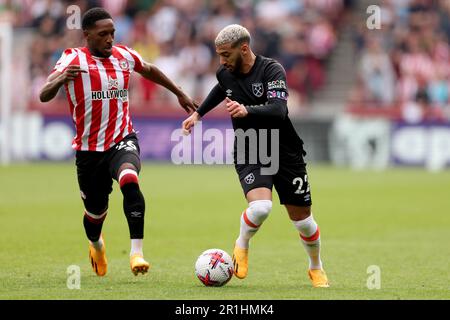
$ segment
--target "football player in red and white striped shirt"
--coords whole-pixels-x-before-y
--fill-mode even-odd
[[[76,131],[72,146],[76,151],[76,161],[78,180],[85,209],[83,222],[89,242],[89,254],[92,266],[97,275],[102,276],[107,273],[107,261],[105,253],[105,243],[101,233],[102,225],[107,213],[109,196],[112,190],[113,179],[118,181],[124,198],[123,206],[129,227],[131,241],[130,264],[133,274],[146,273],[150,264],[144,260],[142,248],[144,232],[145,201],[139,187],[138,174],[141,169],[138,140],[130,116],[128,89],[131,74],[134,70],[147,79],[163,86],[176,95],[181,106],[189,113],[197,108],[197,104],[172,81],[154,65],[144,61],[136,51],[121,45],[114,45],[114,23],[110,14],[102,8],[92,8],[83,15],[82,27],[87,46],[65,50],[40,93],[40,101],[47,102],[54,98],[60,88],[64,85]]]

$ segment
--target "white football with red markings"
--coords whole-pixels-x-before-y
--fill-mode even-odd
[[[232,277],[234,272],[232,259],[228,253],[223,250],[219,249],[208,249],[201,254],[198,258],[195,264],[195,273],[198,279],[206,286],[222,286],[226,284]]]

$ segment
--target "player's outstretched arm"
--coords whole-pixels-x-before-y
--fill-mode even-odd
[[[179,103],[184,110],[188,113],[197,110],[198,104],[191,98],[179,87],[160,70],[159,68],[152,64],[144,61],[142,69],[138,71],[143,77],[164,87],[176,95]]]
[[[57,71],[53,72],[48,78],[46,83],[40,91],[39,97],[41,102],[47,102],[53,99],[56,95],[60,87],[70,81],[73,81],[81,72],[85,73],[88,71],[81,69],[79,65],[69,65],[62,73]]]
[[[192,127],[194,126],[196,122],[200,120],[204,115],[215,107],[226,98],[226,96],[219,84],[215,85],[204,101],[196,111],[182,123],[183,133],[187,135],[191,132]]]

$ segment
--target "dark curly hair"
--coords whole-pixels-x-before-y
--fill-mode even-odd
[[[111,15],[104,9],[99,7],[95,7],[85,12],[82,18],[82,29],[85,30],[89,29],[95,25],[96,21],[104,19],[112,19]]]

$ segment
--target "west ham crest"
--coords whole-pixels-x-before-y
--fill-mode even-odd
[[[252,90],[253,94],[257,97],[261,97],[262,96],[264,92],[263,85],[262,83],[253,83],[252,86]]]
[[[252,184],[255,180],[255,175],[254,177],[253,173],[251,173],[247,175],[244,179],[244,180],[246,183],[247,184]]]

